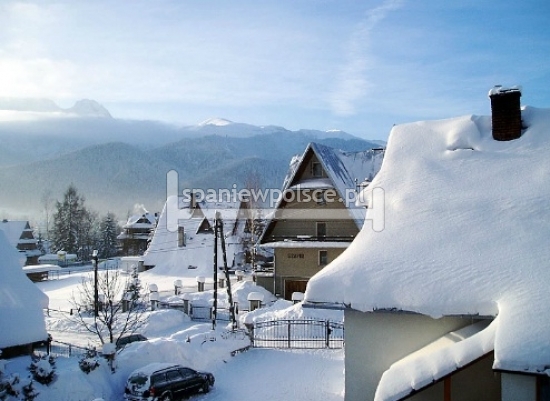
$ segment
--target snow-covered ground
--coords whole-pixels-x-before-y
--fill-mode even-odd
[[[212,372],[216,378],[216,384],[209,394],[193,396],[197,399],[233,401],[260,400],[343,400],[344,378],[344,350],[288,350],[250,349],[232,356],[232,352],[249,346],[250,340],[242,331],[235,334],[227,332],[225,323],[219,322],[213,331],[211,322],[203,323],[190,320],[188,316],[177,310],[164,309],[150,312],[148,322],[142,331],[150,341],[131,344],[117,355],[115,374],[111,372],[105,360],[100,359],[100,367],[87,374],[81,371],[76,357],[68,358],[58,357],[56,361],[56,380],[48,386],[35,383],[35,388],[38,393],[37,401],[56,400],[76,400],[89,401],[100,399],[107,401],[123,400],[124,385],[127,377],[134,370],[152,362],[176,362],[198,369]],[[275,301],[266,291],[265,299],[269,307],[248,314],[240,313],[239,320],[248,322],[257,319],[316,317],[340,320],[344,317],[341,312],[304,309],[287,301]],[[77,272],[37,284],[50,298],[50,308],[65,311],[71,310],[71,298],[78,295],[78,287],[83,280],[91,280],[92,272]],[[66,318],[67,314],[52,311],[46,319],[47,328],[55,340],[81,345],[98,344],[97,339]],[[175,276],[170,272],[156,268],[139,274],[144,288],[156,283],[162,300],[174,300],[173,283],[176,278],[183,281],[184,290],[196,290],[196,278]],[[247,293],[263,290],[249,280],[238,282],[232,276],[233,298],[245,309]],[[4,377],[17,373],[23,380],[29,376],[30,357],[21,357],[8,361],[4,369]],[[191,293],[191,298],[208,302],[212,297],[212,281],[207,280],[205,293]],[[226,289],[219,289],[220,303],[226,302]]]

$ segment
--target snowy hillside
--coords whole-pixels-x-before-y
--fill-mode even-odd
[[[12,189],[0,193],[0,202],[5,210],[13,210],[28,216],[36,215],[40,208],[39,201],[42,194],[49,189],[54,197],[60,196],[71,183],[76,184],[93,209],[108,209],[123,217],[137,203],[147,204],[150,210],[161,211],[166,196],[164,175],[172,169],[178,171],[181,188],[231,188],[233,184],[243,188],[246,179],[252,172],[260,176],[262,188],[280,188],[290,160],[297,154],[301,154],[309,143],[313,141],[345,151],[357,151],[381,146],[377,143],[356,138],[348,139],[335,138],[317,139],[323,132],[302,130],[295,132],[272,126],[263,128],[216,119],[187,131],[155,122],[118,120],[114,118],[86,118],[82,117],[0,122],[0,187]],[[246,137],[230,137],[226,132],[243,132]],[[93,107],[92,103],[82,103],[81,108]],[[105,199],[104,193],[111,193],[110,199]]]

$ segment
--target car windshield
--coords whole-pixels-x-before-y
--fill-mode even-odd
[[[136,374],[131,376],[128,380],[129,383],[134,386],[139,388],[147,384],[148,378],[148,376],[144,374]]]

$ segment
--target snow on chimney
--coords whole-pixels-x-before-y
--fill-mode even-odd
[[[491,100],[492,120],[492,134],[494,139],[498,141],[508,141],[518,139],[521,135],[522,126],[520,102],[521,92],[521,87],[517,86],[506,88],[496,84],[495,87],[490,90],[488,95]]]

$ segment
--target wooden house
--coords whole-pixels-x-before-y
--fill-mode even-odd
[[[384,153],[384,149],[371,149],[359,152],[345,152],[315,143],[310,143],[299,161],[295,162],[284,183],[281,198],[258,243],[264,248],[271,248],[274,252],[274,268],[272,272],[257,271],[257,282],[276,295],[290,300],[293,292],[304,292],[309,279],[344,251],[353,240],[361,228],[365,215],[364,207],[355,205],[356,197],[361,185],[366,185],[375,175],[380,167]]]

